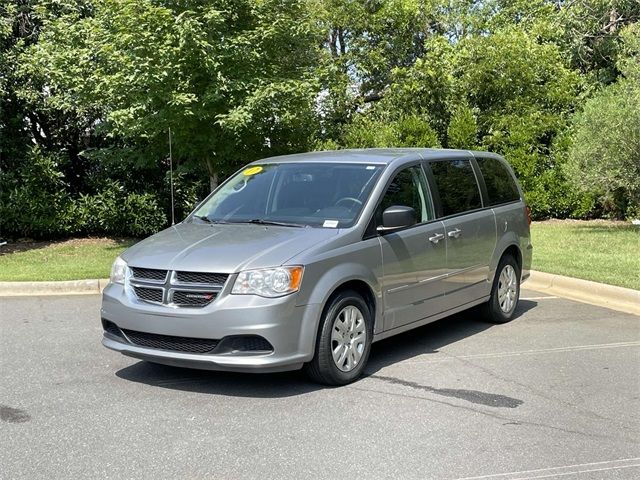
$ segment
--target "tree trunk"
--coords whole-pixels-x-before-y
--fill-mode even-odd
[[[218,185],[218,176],[217,172],[215,172],[212,174],[210,173],[209,181],[210,183],[210,190],[212,191],[216,189]]]
[[[219,180],[218,173],[216,166],[213,159],[207,159],[206,164],[209,175],[210,191],[213,191],[218,185]]]

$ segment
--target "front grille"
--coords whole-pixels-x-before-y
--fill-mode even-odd
[[[216,297],[216,292],[185,291],[174,291],[172,298],[172,303],[179,306],[189,306],[200,307],[210,304]]]
[[[151,288],[136,286],[133,287],[136,296],[142,300],[150,302],[162,303],[163,299],[163,290],[158,288]]]
[[[133,277],[138,279],[158,281],[164,282],[167,274],[167,270],[154,269],[131,267],[131,270],[133,274]]]
[[[207,353],[213,350],[218,344],[219,340],[197,338],[183,337],[155,334],[130,330],[122,329],[124,333],[133,344],[140,346],[162,350],[175,351],[190,353]]]
[[[176,277],[177,281],[181,283],[196,283],[200,284],[223,285],[226,281],[228,277],[228,274],[213,273],[201,272],[196,272],[176,271]]]
[[[131,267],[132,274],[128,279],[128,284],[138,300],[177,307],[186,307],[199,308],[210,304],[217,296],[222,289],[230,274],[219,273],[179,271]]]

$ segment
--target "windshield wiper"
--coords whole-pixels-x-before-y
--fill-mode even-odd
[[[260,219],[253,219],[248,221],[236,222],[233,223],[246,223],[264,225],[271,225],[278,226],[293,227],[302,228],[305,226],[300,224],[272,221]]]
[[[232,223],[222,220],[213,220],[210,218],[206,216],[202,215],[193,215],[193,218],[197,218],[199,220],[212,224],[225,224]]]
[[[236,221],[214,220],[206,216],[202,215],[193,215],[193,218],[212,224],[225,224],[244,223],[264,225],[269,225],[301,228],[305,226],[299,224],[271,221],[260,219],[254,219],[243,221]]]
[[[208,223],[213,223],[213,221],[209,218],[207,216],[201,215],[193,215],[193,218],[196,218],[202,221],[204,221]]]

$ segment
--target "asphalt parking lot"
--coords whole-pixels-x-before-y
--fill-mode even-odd
[[[0,479],[133,478],[269,478],[538,479],[640,479],[640,317],[523,290],[517,319],[507,325],[493,326],[477,321],[472,313],[464,313],[375,344],[365,379],[343,388],[323,388],[308,382],[301,373],[253,375],[194,371],[154,365],[119,355],[100,346],[99,296],[0,298]]]

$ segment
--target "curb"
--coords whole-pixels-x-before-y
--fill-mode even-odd
[[[110,280],[106,279],[89,279],[87,280],[61,281],[35,282],[0,282],[0,297],[6,296],[72,295],[91,294],[100,294]]]
[[[558,275],[545,273],[532,270],[529,279],[523,284],[524,288],[558,296],[586,303],[640,316],[640,291],[636,290]],[[109,279],[91,279],[87,280],[44,282],[0,282],[0,296],[76,295],[85,294],[100,294],[108,283]]]
[[[523,284],[523,288],[555,295],[573,300],[640,316],[640,290],[636,290],[585,280],[553,274],[535,271],[531,271],[531,277]]]

